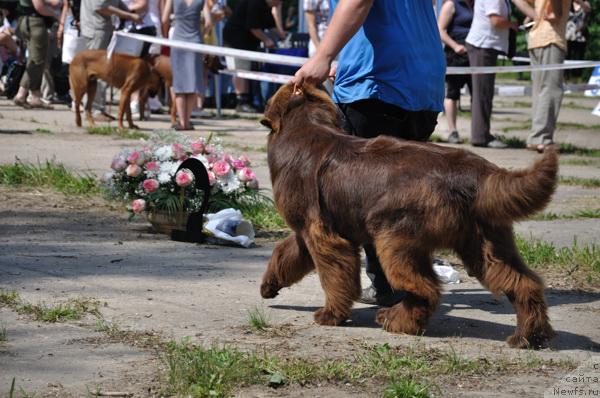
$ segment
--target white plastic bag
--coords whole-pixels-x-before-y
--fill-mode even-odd
[[[118,53],[132,56],[136,57],[140,57],[143,48],[144,42],[133,38],[124,36],[118,35],[114,32],[108,47],[107,50],[107,58],[110,59],[113,53]]]
[[[460,283],[459,273],[454,269],[448,261],[441,259],[436,258],[433,262],[433,266],[434,270],[438,277],[441,283],[448,284],[456,284]]]
[[[224,241],[234,243],[247,248],[254,242],[255,234],[252,225],[249,221],[243,219],[241,212],[232,208],[228,208],[213,214],[206,214],[207,221],[204,225],[204,230],[211,236]]]
[[[62,63],[70,64],[76,54],[86,49],[86,42],[85,38],[79,35],[79,31],[75,28],[70,26],[65,29],[63,38],[62,53]]]

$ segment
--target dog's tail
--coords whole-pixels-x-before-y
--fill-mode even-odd
[[[504,169],[497,169],[485,177],[477,195],[474,205],[474,212],[486,222],[499,225],[510,224],[514,221],[525,218],[541,210],[549,203],[557,185],[558,163],[558,149],[552,145],[546,147],[543,157],[536,161],[533,166],[525,170],[511,171]]]

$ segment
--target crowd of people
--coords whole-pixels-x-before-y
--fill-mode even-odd
[[[328,0],[302,0],[303,19],[299,18],[297,3],[288,3],[284,16],[282,0],[237,0],[231,8],[222,0],[18,0],[18,5],[11,1],[0,1],[4,23],[0,29],[0,59],[3,63],[3,90],[19,107],[52,109],[52,102],[68,102],[68,66],[60,63],[62,42],[67,30],[76,31],[87,49],[107,49],[116,29],[147,35],[167,37],[197,43],[217,44],[215,24],[223,20],[223,46],[246,50],[272,50],[292,32],[304,30],[308,33],[307,55],[315,59],[333,23],[332,12],[339,2]],[[533,65],[561,63],[566,59],[583,59],[587,41],[586,18],[592,10],[587,0],[443,0],[437,17],[428,1],[428,17],[423,10],[416,15],[422,23],[438,22],[430,37],[420,37],[426,29],[413,30],[406,28],[385,30],[391,23],[390,16],[399,13],[398,18],[414,18],[395,10],[379,9],[379,1],[373,0],[365,25],[373,21],[382,26],[373,29],[389,36],[400,35],[399,41],[389,40],[384,47],[377,46],[377,55],[387,54],[385,69],[413,76],[420,67],[413,62],[423,56],[403,55],[408,40],[436,41],[441,52],[432,50],[425,54],[428,65],[437,65],[441,53],[442,66],[494,66],[500,54],[509,54],[510,32],[526,31],[529,56]],[[356,41],[356,58],[348,72],[342,67],[336,71],[334,97],[349,120],[380,106],[369,98],[362,98],[360,93],[375,90],[377,99],[409,112],[425,110],[434,114],[419,121],[422,126],[435,126],[438,111],[445,111],[449,143],[458,143],[462,140],[456,122],[461,92],[467,85],[471,100],[471,122],[470,141],[472,145],[503,149],[505,144],[492,135],[490,123],[494,96],[495,74],[445,75],[445,83],[415,79],[405,83],[395,86],[395,74],[376,77],[387,83],[372,88],[360,63],[375,55],[368,53],[377,37],[365,36],[361,42],[354,38],[336,52],[349,52]],[[191,117],[202,113],[208,75],[201,54],[176,49],[170,50],[146,43],[139,56],[169,53],[174,74],[173,93],[179,121],[173,128],[184,130],[191,128]],[[533,91],[532,128],[527,144],[529,149],[541,151],[552,142],[563,91],[563,70],[532,72]],[[235,94],[235,105],[238,112],[258,112],[267,98],[256,104],[254,83],[234,76],[229,89]],[[109,120],[113,118],[106,112],[106,86],[100,82],[94,102],[94,118]],[[435,94],[446,87],[441,106],[418,103],[424,91]],[[257,67],[250,61],[227,57],[227,68],[247,70]],[[364,80],[358,90],[353,85],[347,86],[347,73],[362,74]],[[528,18],[517,22],[512,15],[513,6]],[[158,99],[152,98],[149,106],[153,111],[162,108]],[[135,113],[137,106],[135,96],[131,105]],[[400,102],[393,100],[395,95],[404,99]],[[367,118],[354,124],[372,122]],[[342,9],[350,1],[341,0]]]

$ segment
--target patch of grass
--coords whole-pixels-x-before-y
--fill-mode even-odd
[[[268,317],[267,316],[262,308],[256,307],[248,311],[248,322],[250,327],[254,330],[260,331],[265,329],[269,327]]]
[[[440,136],[436,134],[432,134],[429,138],[429,141],[432,142],[436,143],[445,142],[445,140]]]
[[[590,110],[592,109],[588,106],[581,105],[573,101],[565,102],[564,100],[561,105],[561,108],[578,109],[586,110]]]
[[[27,164],[17,160],[13,165],[0,165],[0,184],[12,186],[22,186],[51,188],[66,194],[85,195],[96,194],[101,192],[99,184],[95,177],[91,175],[77,175],[71,172],[62,164],[47,160],[45,163],[31,164]]]
[[[117,127],[111,126],[99,126],[95,127],[87,127],[87,133],[91,135],[114,136],[119,139],[147,139],[151,136],[146,133],[136,129],[131,130],[129,129],[125,129],[121,132]]]
[[[267,151],[267,147],[265,146],[257,147],[246,145],[242,145],[231,143],[227,143],[225,146],[230,147],[242,152],[259,152],[266,153]]]
[[[592,125],[588,125],[579,123],[565,122],[557,122],[556,124],[556,128],[559,129],[583,130],[598,130],[600,129],[600,125],[596,124]]]
[[[600,167],[600,162],[595,159],[591,159],[573,158],[569,159],[561,158],[560,160],[560,164],[566,165],[585,166],[593,166]]]
[[[529,123],[523,123],[521,124],[513,125],[504,127],[502,128],[502,132],[507,133],[513,131],[527,131],[531,128],[531,124]]]
[[[118,130],[116,127],[110,126],[97,126],[95,127],[87,127],[86,130],[88,134],[93,135],[99,135],[108,136],[118,134]]]
[[[181,343],[167,342],[164,356],[168,382],[165,395],[200,397],[235,395],[235,390],[254,385],[277,387],[283,385],[315,385],[324,383],[361,385],[367,380],[382,386],[383,395],[387,397],[428,397],[430,388],[440,389],[428,381],[443,375],[462,379],[472,375],[478,377],[509,372],[518,373],[544,368],[574,369],[574,363],[557,363],[534,356],[514,359],[463,358],[453,350],[447,352],[433,349],[401,348],[392,348],[387,344],[371,347],[351,358],[313,359],[289,356],[283,357],[265,352],[244,352],[232,347],[205,347],[191,344],[189,339],[184,339]]]
[[[508,147],[513,148],[525,148],[526,144],[525,140],[516,137],[512,137],[498,136],[498,139],[506,144]]]
[[[600,178],[584,178],[569,176],[559,176],[559,184],[569,185],[573,185],[580,186],[588,188],[595,188],[600,187]]]
[[[594,157],[600,157],[600,150],[597,149],[583,148],[567,143],[561,143],[559,147],[561,154],[572,154],[581,156]]]
[[[512,103],[512,107],[517,108],[531,108],[532,105],[531,102],[520,101],[516,101]]]
[[[548,221],[562,219],[572,219],[595,218],[600,218],[600,208],[596,209],[587,209],[579,210],[570,214],[559,214],[548,212],[541,213],[531,218],[531,220],[542,221]]]
[[[42,128],[38,128],[35,130],[37,133],[46,134],[53,134],[53,132],[49,129]]]
[[[146,140],[150,138],[149,134],[136,129],[132,130],[127,129],[122,132],[122,133],[118,134],[117,138],[120,139],[126,139],[139,140],[141,139]]]
[[[0,343],[3,343],[7,341],[8,339],[7,330],[4,324],[0,323]]]
[[[11,308],[17,305],[20,301],[20,296],[18,292],[14,291],[6,291],[2,289],[0,289],[0,305],[6,306]]]
[[[17,312],[30,315],[36,320],[39,321],[53,323],[69,320],[74,320],[81,319],[84,314],[88,313],[98,315],[99,311],[98,309],[99,305],[98,301],[86,298],[79,298],[75,299],[71,299],[64,303],[60,303],[53,306],[49,306],[43,303],[35,305],[27,303],[16,308]]]
[[[527,240],[518,235],[516,241],[520,253],[527,264],[534,268],[544,268],[549,269],[557,267],[563,268],[568,275],[581,270],[594,278],[600,273],[600,247],[593,244],[584,246],[579,246],[576,241],[569,247],[557,248],[550,243],[536,239]]]
[[[235,387],[260,383],[264,373],[257,356],[243,353],[235,349],[227,347],[217,348],[219,347],[207,348],[193,345],[185,340],[181,343],[171,342],[167,344],[164,358],[168,367],[167,376],[168,385],[166,393],[170,395],[200,397],[221,397],[230,396]]]
[[[401,378],[391,382],[385,389],[383,394],[384,398],[429,398],[430,396],[428,391],[428,387],[408,378]]]

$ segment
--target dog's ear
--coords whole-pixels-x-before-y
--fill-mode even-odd
[[[273,132],[279,131],[279,124],[281,116],[278,111],[278,107],[274,106],[275,104],[269,102],[265,110],[263,118],[261,118],[260,123],[264,126],[268,128]]]

